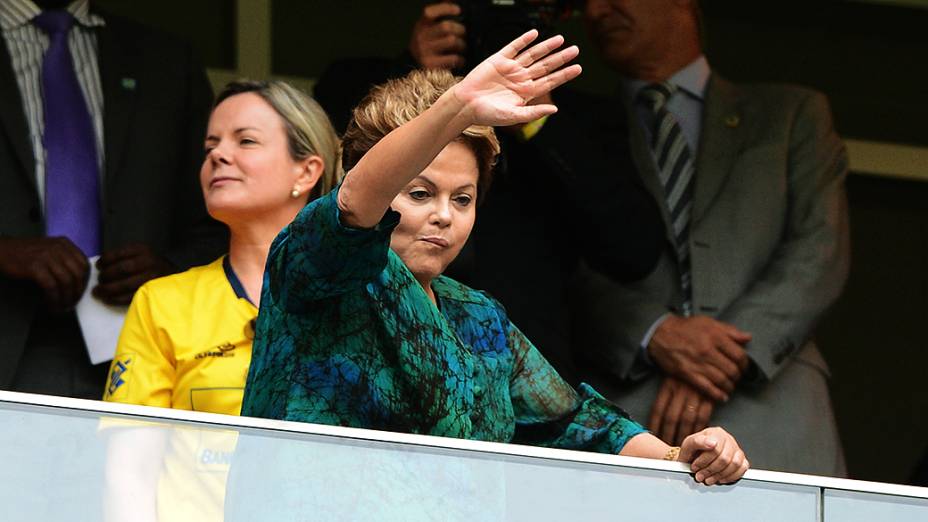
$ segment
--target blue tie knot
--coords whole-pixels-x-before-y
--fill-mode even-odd
[[[62,34],[66,34],[75,23],[75,19],[70,12],[60,9],[55,9],[51,10],[45,10],[33,19],[33,23],[51,37]]]
[[[675,85],[669,82],[664,82],[647,85],[640,90],[638,94],[639,101],[646,104],[655,113],[662,109],[673,94],[678,89]]]

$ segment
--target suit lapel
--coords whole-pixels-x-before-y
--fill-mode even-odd
[[[28,179],[30,186],[37,191],[37,186],[35,176],[35,160],[30,137],[30,132],[24,115],[24,105],[14,73],[10,56],[6,45],[0,42],[0,119],[17,157],[22,167],[22,172]]]
[[[99,64],[104,104],[104,134],[105,160],[104,201],[112,191],[125,149],[126,141],[128,137],[130,124],[133,118],[138,89],[144,87],[139,85],[132,53],[124,47],[128,43],[118,41],[109,20],[108,25],[98,30]]]
[[[740,154],[745,133],[746,123],[739,96],[734,86],[713,73],[708,86],[701,130],[699,150],[695,167],[696,177],[694,189],[692,217],[692,225],[694,228],[705,214],[728,177],[736,159]]]
[[[636,107],[630,106],[627,111],[630,143],[630,149],[639,174],[645,187],[657,201],[665,228],[666,239],[672,244],[676,241],[669,212],[667,208],[666,198],[652,154],[636,111]]]

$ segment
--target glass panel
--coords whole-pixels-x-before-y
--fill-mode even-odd
[[[922,522],[928,519],[928,499],[910,498],[859,492],[826,490],[824,496],[824,522],[856,522],[889,521],[898,522],[915,521]]]
[[[813,488],[745,481],[736,487],[710,488],[698,486],[687,474],[516,456],[491,455],[450,449],[427,448],[389,443],[356,442],[320,437],[301,437],[284,445],[275,434],[241,432],[229,484],[228,495],[231,520],[249,520],[268,512],[268,506],[276,506],[275,518],[295,515],[292,506],[318,514],[321,519],[345,518],[352,520],[521,520],[544,521],[583,520],[672,520],[686,515],[687,520],[740,521],[753,519],[744,513],[757,513],[757,520],[816,521],[817,489]]]
[[[249,428],[228,428],[176,421],[152,422],[115,415],[0,402],[0,505],[4,505],[4,520],[222,520],[331,519],[346,520],[668,520],[685,516],[687,520],[737,521],[752,520],[816,521],[818,488],[746,481],[732,487],[700,487],[687,474],[617,466],[488,453]]]

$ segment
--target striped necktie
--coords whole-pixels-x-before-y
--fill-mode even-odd
[[[694,177],[694,167],[693,158],[682,129],[674,116],[666,108],[667,102],[676,90],[676,86],[666,82],[659,84],[651,84],[639,90],[638,99],[648,107],[654,117],[651,143],[672,224],[678,261],[683,302],[682,314],[689,317],[692,313],[692,298],[689,233]]]

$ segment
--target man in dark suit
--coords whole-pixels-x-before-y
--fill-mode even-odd
[[[202,157],[202,144],[212,95],[203,68],[194,60],[190,47],[138,24],[93,12],[87,2],[13,0],[0,4],[4,44],[0,50],[0,312],[0,389],[93,398],[100,397],[108,364],[90,365],[73,308],[85,289],[90,268],[88,257],[99,255],[100,276],[93,294],[108,304],[128,304],[138,286],[150,279],[211,260],[224,250],[225,231],[206,215],[197,176]],[[89,184],[98,186],[87,197],[89,211],[62,215],[53,206]],[[92,176],[75,183],[67,179],[86,155]],[[61,99],[80,101],[63,107]],[[71,127],[79,130],[57,139]]]
[[[649,420],[649,428],[671,444],[711,422],[722,426],[736,436],[755,467],[840,476],[846,472],[827,388],[828,367],[810,337],[818,319],[841,292],[848,272],[849,244],[844,181],[847,169],[846,149],[833,128],[827,101],[817,92],[789,85],[733,85],[711,71],[701,49],[697,0],[587,0],[587,26],[607,62],[624,76],[623,90],[632,128],[632,150],[645,184],[661,205],[665,226],[664,251],[655,271],[638,283],[621,285],[590,270],[578,279],[575,339],[602,373],[594,385],[636,417]]]

